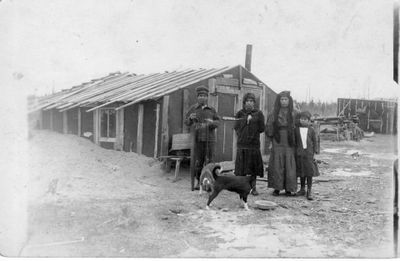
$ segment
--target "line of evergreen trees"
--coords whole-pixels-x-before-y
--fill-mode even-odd
[[[318,114],[318,116],[322,117],[337,116],[337,103],[335,102],[327,103],[329,102],[322,102],[320,101],[316,102],[313,100],[309,101],[311,102],[306,102],[304,101],[300,102],[294,101],[295,105],[299,110],[303,111],[307,110],[308,111],[313,115]]]

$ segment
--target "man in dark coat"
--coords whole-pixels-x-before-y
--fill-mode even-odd
[[[195,171],[195,175],[197,182],[195,189],[199,189],[199,179],[203,166],[211,162],[213,162],[215,154],[215,148],[216,136],[215,131],[219,124],[220,119],[215,109],[207,105],[208,101],[208,95],[209,91],[206,86],[199,86],[196,88],[197,96],[197,103],[191,106],[187,114],[186,113],[185,123],[188,127],[194,125],[195,131],[194,161]]]
[[[262,156],[260,150],[260,133],[264,132],[265,126],[263,113],[259,110],[255,108],[255,95],[251,93],[244,94],[243,103],[243,109],[237,112],[236,116],[236,120],[234,128],[237,134],[237,151],[235,163],[235,175],[241,176],[250,175],[254,176],[254,186],[252,192],[253,195],[258,195],[255,184],[257,176],[263,177],[264,176]]]

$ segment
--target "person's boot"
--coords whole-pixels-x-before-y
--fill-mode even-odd
[[[292,197],[298,195],[296,194],[298,193],[294,192],[287,191],[285,192],[286,196]]]
[[[302,186],[298,192],[296,193],[298,197],[299,196],[305,196],[306,195],[305,186]]]
[[[199,190],[200,188],[200,183],[198,179],[196,179],[196,185],[194,186],[194,190]]]
[[[306,196],[308,200],[313,200],[314,199],[313,196],[312,190],[313,189],[309,188],[307,190],[307,196]]]
[[[279,196],[280,192],[279,190],[274,190],[272,194],[274,196]]]
[[[259,195],[259,194],[256,189],[256,177],[254,177],[254,181],[253,179],[251,183],[252,191],[251,189],[251,194],[255,196]]]

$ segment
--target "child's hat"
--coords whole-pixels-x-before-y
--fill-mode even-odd
[[[311,113],[307,111],[302,111],[300,114],[300,118],[306,118],[310,120],[311,118]]]

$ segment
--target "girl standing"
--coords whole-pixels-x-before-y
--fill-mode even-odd
[[[287,196],[295,196],[297,188],[296,165],[295,156],[294,119],[297,117],[293,107],[293,101],[289,91],[283,91],[277,95],[274,105],[274,110],[269,116],[267,121],[266,136],[272,139],[272,149],[269,161],[268,174],[268,187],[273,188],[273,195],[278,196],[281,190],[285,190]]]
[[[237,151],[235,163],[235,174],[240,176],[251,175],[254,177],[254,184],[252,192],[252,195],[258,195],[256,188],[256,176],[264,177],[264,171],[262,158],[260,150],[260,134],[265,130],[264,116],[262,112],[255,107],[255,95],[251,93],[245,93],[243,100],[243,109],[237,112],[235,125],[234,128],[237,134]]]
[[[306,195],[308,200],[313,200],[312,189],[312,177],[319,176],[318,168],[314,160],[314,154],[318,153],[316,135],[314,129],[310,125],[311,114],[307,111],[305,111],[300,113],[300,117],[299,124],[295,131],[295,136],[297,148],[296,149],[296,156],[297,176],[300,177],[301,184],[301,188],[297,193],[297,195],[302,196]],[[305,185],[307,179],[307,193],[305,190]]]

